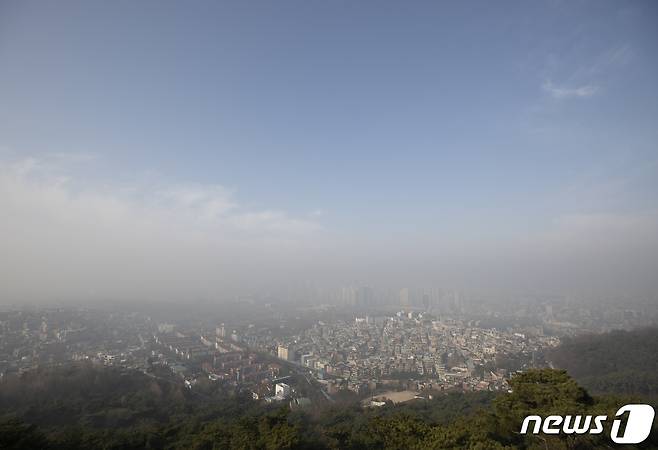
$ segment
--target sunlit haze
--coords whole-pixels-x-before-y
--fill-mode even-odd
[[[394,290],[412,285],[493,292],[529,292],[657,301],[658,290],[658,4],[649,1],[519,2],[155,2],[59,2],[1,1],[0,6],[0,303],[130,300],[221,301],[242,296],[280,296],[313,286],[313,301],[326,301],[319,293],[353,284]]]

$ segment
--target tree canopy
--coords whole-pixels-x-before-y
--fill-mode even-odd
[[[70,424],[53,426],[48,420],[39,426],[29,423],[29,413],[18,418],[5,416],[0,425],[0,449],[79,449],[88,448],[111,449],[171,449],[175,448],[200,449],[461,449],[595,449],[610,445],[609,430],[599,435],[521,435],[519,431],[524,417],[533,414],[544,416],[551,414],[584,414],[613,416],[618,407],[629,402],[626,398],[592,396],[563,370],[544,369],[525,372],[511,379],[511,392],[495,396],[491,393],[449,394],[430,400],[415,400],[406,404],[363,409],[356,405],[341,408],[331,407],[320,410],[291,410],[285,406],[258,405],[242,397],[225,397],[214,409],[206,405],[197,411],[189,410],[179,414],[163,414],[160,420],[152,421],[133,420],[129,425],[87,422],[84,415],[69,416]],[[130,413],[142,401],[150,403],[150,396],[162,395],[153,390],[135,403],[128,392],[119,390]],[[658,448],[655,430],[641,448]],[[154,406],[155,412],[177,396],[173,396]],[[63,411],[71,411],[66,402],[59,398]],[[86,375],[93,377],[93,370]]]

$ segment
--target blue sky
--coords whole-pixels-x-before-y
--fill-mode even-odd
[[[306,1],[262,2],[52,2],[4,1],[0,3],[0,156],[8,173],[30,166],[25,188],[44,187],[44,180],[67,180],[55,186],[72,199],[94,194],[129,204],[137,216],[154,205],[176,211],[182,204],[207,212],[242,223],[254,216],[268,238],[273,223],[293,241],[300,230],[315,232],[314,242],[385,244],[393,236],[403,248],[431,249],[434,241],[496,243],[522,238],[534,243],[560,231],[563,223],[622,223],[638,224],[653,238],[658,200],[658,6],[652,1],[444,2],[328,2]],[[623,228],[623,236],[637,233]]]

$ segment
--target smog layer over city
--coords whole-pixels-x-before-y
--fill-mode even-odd
[[[424,2],[262,1],[0,1],[0,448],[14,449],[463,449],[547,449],[658,448],[654,412],[658,399],[658,5],[652,1]],[[591,418],[605,416],[598,430]]]

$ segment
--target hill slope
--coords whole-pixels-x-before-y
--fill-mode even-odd
[[[586,335],[564,340],[560,346],[548,353],[548,357],[554,366],[565,369],[582,385],[593,393],[627,394],[653,398],[658,398],[658,328],[647,328],[630,331],[615,331],[598,335]]]

